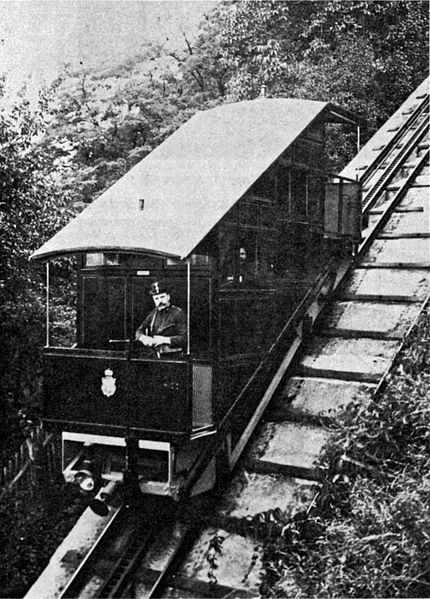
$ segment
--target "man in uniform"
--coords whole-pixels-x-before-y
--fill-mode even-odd
[[[165,285],[159,282],[155,282],[151,284],[150,293],[154,301],[155,307],[147,316],[136,332],[135,339],[140,342],[146,347],[155,349],[158,355],[165,353],[178,352],[182,351],[186,347],[187,341],[187,325],[185,313],[178,307],[171,305],[169,293]]]

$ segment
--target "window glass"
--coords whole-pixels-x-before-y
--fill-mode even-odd
[[[211,350],[212,339],[211,334],[211,282],[209,278],[203,277],[194,277],[191,274],[191,300],[190,317],[191,321],[190,328],[190,337],[191,351],[193,355],[201,356]]]
[[[241,286],[247,286],[255,283],[259,268],[258,235],[258,231],[249,231],[242,228],[240,231],[238,258],[238,281]]]
[[[152,270],[162,268],[163,263],[163,259],[144,255],[113,252],[98,253],[92,252],[86,254],[85,261],[85,266],[88,267],[113,266],[125,266],[128,268],[133,268],[148,269]]]
[[[253,202],[245,201],[240,202],[240,224],[244,226],[258,226],[260,219],[260,207],[257,203]]]
[[[103,253],[87,253],[85,263],[87,267],[102,266],[104,263],[104,257]]]
[[[266,198],[273,198],[275,190],[275,183],[272,171],[267,171],[262,174],[252,186],[250,190],[250,194],[254,194],[259,197]]]
[[[182,264],[183,263],[180,259],[168,258],[166,260],[166,266],[177,266]]]
[[[143,255],[133,254],[119,254],[119,258],[120,264],[128,267],[129,268],[133,268],[145,270],[154,270],[161,269],[163,264],[164,260],[160,258],[147,256]]]
[[[125,277],[84,277],[82,289],[83,296],[82,309],[83,345],[88,348],[99,349],[112,349],[109,343],[109,339],[125,339]]]
[[[289,212],[290,186],[290,173],[288,168],[284,167],[279,169],[278,178],[278,196],[279,202],[284,208],[286,212]]]
[[[274,227],[276,223],[275,222],[275,210],[273,204],[262,204],[260,207],[260,221],[259,223],[261,227]]]
[[[242,354],[258,352],[260,348],[261,332],[261,314],[259,314],[261,307],[260,301],[252,298],[244,297],[239,300],[236,305],[237,314],[235,335],[236,345],[235,349],[237,354]]]
[[[120,264],[120,260],[119,255],[118,253],[105,253],[104,256],[104,260],[106,265],[109,266],[116,266]]]
[[[318,224],[322,227],[323,221],[324,199],[325,185],[325,181],[323,177],[319,177],[310,173],[308,181],[308,205],[309,221]]]
[[[294,144],[294,148],[293,153],[294,161],[296,164],[309,165],[310,163],[310,145],[303,140]]]
[[[309,155],[309,164],[314,168],[322,170],[325,170],[326,165],[325,164],[325,159],[324,146],[321,144],[314,143],[310,146]]]
[[[192,254],[190,258],[190,259],[191,266],[204,267],[211,267],[213,262],[213,258],[212,257],[208,255],[198,254]]]
[[[281,224],[279,236],[280,241],[278,245],[277,258],[275,267],[277,277],[283,278],[287,275],[292,258],[294,254],[294,239],[292,233],[293,225],[289,222],[285,222]]]
[[[204,276],[197,276],[191,272],[190,340],[191,354],[199,356],[207,354],[211,348],[211,279]],[[151,278],[132,277],[131,281],[132,289],[132,314],[131,335],[134,336],[136,330],[155,307],[150,292],[150,284],[155,279]],[[187,288],[186,273],[184,276],[164,279],[171,298],[171,304],[177,306],[187,314]]]
[[[235,299],[226,299],[221,302],[220,336],[221,344],[221,355],[254,354],[266,349],[273,343],[273,337],[279,330],[280,314],[278,308],[277,299],[273,296],[259,297],[251,293]]]
[[[222,226],[219,231],[219,264],[221,276],[221,281],[222,285],[231,285],[234,283],[235,273],[235,265],[237,248],[236,237],[236,229],[230,226]]]
[[[309,127],[307,129],[305,135],[312,140],[322,142],[324,138],[324,123],[320,122],[316,123],[314,123]]]
[[[278,248],[278,240],[277,231],[265,231],[263,230],[259,232],[258,255],[258,274],[261,285],[270,285],[274,278],[274,274]]]
[[[291,215],[293,219],[300,220],[306,220],[307,190],[307,174],[305,170],[293,168],[291,171]]]
[[[220,345],[221,355],[231,355],[235,354],[237,345],[236,342],[236,300],[232,299],[228,299],[220,301],[220,329],[219,333],[220,337]]]

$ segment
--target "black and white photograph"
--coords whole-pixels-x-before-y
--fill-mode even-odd
[[[201,599],[266,598],[271,599],[430,598],[430,311],[429,0],[0,0],[0,597],[4,599]]]

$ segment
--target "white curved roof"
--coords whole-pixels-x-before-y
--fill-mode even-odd
[[[85,251],[108,250],[147,252],[184,259],[267,168],[323,111],[333,111],[330,117],[340,119],[341,113],[330,104],[323,102],[292,99],[261,99],[228,104],[196,114],[33,254],[32,258],[44,258],[55,255]],[[144,199],[144,210],[140,209],[140,199]]]

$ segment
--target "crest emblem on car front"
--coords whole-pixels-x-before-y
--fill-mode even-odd
[[[113,378],[113,371],[109,368],[104,371],[104,377],[102,377],[102,381],[101,390],[105,396],[110,397],[116,392],[116,378]]]

